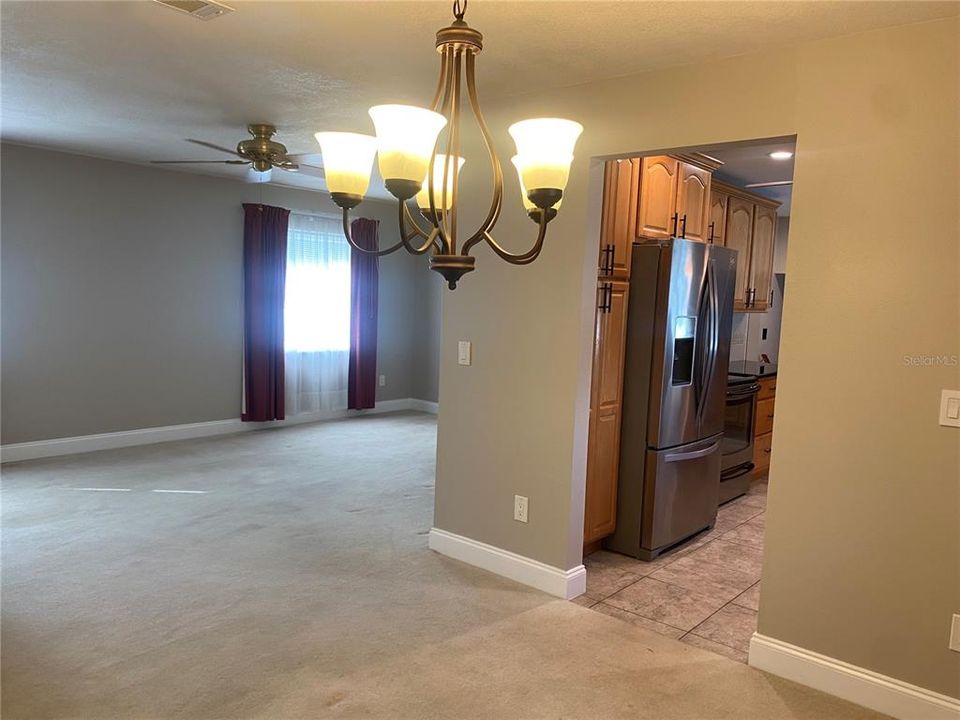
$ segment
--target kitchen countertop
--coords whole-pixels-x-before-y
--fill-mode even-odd
[[[729,373],[735,375],[753,375],[761,378],[773,376],[777,374],[777,363],[761,363],[753,361],[731,361],[729,364]]]

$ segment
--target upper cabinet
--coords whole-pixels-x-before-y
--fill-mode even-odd
[[[642,159],[636,236],[640,240],[658,240],[676,237],[708,243],[710,236],[710,211],[712,170],[717,166],[716,161],[704,155],[692,154],[688,155],[646,157]]]
[[[723,245],[726,224],[727,206],[729,196],[724,193],[711,190],[711,195],[708,233],[708,242]]]
[[[598,277],[625,279],[629,276],[632,244],[636,236],[637,209],[641,158],[608,161],[605,165],[603,206],[601,220],[600,242],[598,264]]]
[[[677,212],[679,219],[679,237],[708,243],[710,236],[709,223],[711,188],[711,172],[686,162],[680,161],[678,175]]]
[[[711,221],[714,226],[714,241],[738,252],[734,310],[749,312],[764,312],[770,307],[773,278],[773,259],[777,217],[779,203],[736,187],[714,181],[711,205]],[[722,231],[717,235],[718,215],[724,204],[726,208]]]
[[[677,211],[678,179],[680,162],[674,158],[666,156],[642,157],[642,164],[637,229],[637,237],[654,240],[669,238],[677,234]]]
[[[754,208],[751,202],[736,196],[728,198],[724,245],[738,252],[735,291],[735,310],[745,310],[749,302],[750,287],[749,283],[750,275],[750,262],[751,240],[753,232],[753,214]]]
[[[766,311],[772,303],[773,273],[773,262],[777,215],[776,208],[763,205],[756,205],[754,212],[754,228],[751,251],[750,283],[752,288],[750,309],[757,311]]]

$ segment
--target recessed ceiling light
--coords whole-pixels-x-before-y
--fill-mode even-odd
[[[775,151],[770,153],[769,152],[769,157],[775,160],[785,160],[789,159],[793,156],[793,152],[787,151]]]

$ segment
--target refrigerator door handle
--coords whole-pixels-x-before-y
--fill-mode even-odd
[[[719,440],[706,448],[694,451],[670,454],[664,455],[664,462],[671,463],[693,460],[708,456],[719,449],[720,445]]]
[[[712,377],[716,368],[716,358],[719,341],[719,299],[715,271],[712,263],[708,258],[705,276],[705,287],[704,292],[708,305],[707,310],[708,314],[706,333],[708,344],[703,353],[703,359],[701,373],[698,378],[698,388],[697,421],[699,426],[702,422],[712,384]]]
[[[707,373],[704,394],[705,401],[712,389],[713,379],[717,364],[717,355],[719,347],[720,323],[720,316],[719,295],[715,270],[712,262],[709,262],[707,272],[709,280],[711,315],[711,340],[709,369]]]
[[[710,332],[709,307],[705,307],[705,303],[709,303],[708,282],[706,275],[697,300],[697,312],[695,353],[693,375],[695,410],[698,425],[705,397],[704,384],[706,376],[705,367],[707,360],[706,350],[709,345],[707,338]]]

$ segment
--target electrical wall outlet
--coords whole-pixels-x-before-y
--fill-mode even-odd
[[[458,365],[470,366],[472,362],[472,343],[469,341],[458,341]]]
[[[960,613],[954,613],[952,616],[951,630],[949,644],[949,649],[956,652],[960,652]]]
[[[381,387],[385,387],[387,383],[386,379],[386,375],[382,374],[380,375],[379,376],[379,386]]]
[[[514,514],[514,520],[525,523],[528,523],[528,511],[529,501],[527,497],[518,495],[515,495]]]

